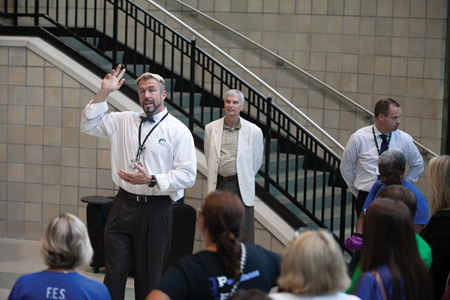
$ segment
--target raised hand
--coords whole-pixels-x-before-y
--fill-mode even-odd
[[[114,71],[114,69],[104,77],[103,81],[102,79],[101,87],[91,104],[94,103],[99,103],[105,101],[109,94],[119,89],[122,85],[125,80],[126,79],[122,78],[125,72],[125,68],[121,70],[121,66],[120,63]]]
[[[110,93],[119,89],[122,85],[125,79],[121,79],[125,73],[125,69],[121,70],[121,66],[119,63],[116,70],[113,69],[112,71],[105,76],[102,82],[101,89],[105,89],[106,90]]]

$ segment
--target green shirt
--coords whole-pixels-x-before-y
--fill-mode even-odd
[[[430,269],[430,268],[432,261],[432,255],[430,246],[423,239],[416,232],[415,236],[419,254],[420,258],[421,257],[428,269]],[[353,294],[356,289],[356,287],[361,276],[361,273],[360,264],[359,262],[355,268],[355,269],[350,287],[347,289],[346,293],[349,294]]]

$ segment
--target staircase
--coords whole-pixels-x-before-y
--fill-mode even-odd
[[[270,164],[269,168],[270,174],[280,174],[277,181],[280,186],[285,187],[289,194],[296,195],[299,203],[320,220],[323,224],[337,235],[339,234],[340,223],[341,193],[332,193],[333,187],[328,185],[330,178],[329,171],[323,176],[314,176],[314,171],[302,167],[305,163],[305,156],[295,156],[277,151],[278,139],[271,139],[270,156]],[[167,97],[166,106],[170,113],[182,121],[188,127],[190,119],[178,111],[172,104],[189,111],[190,98],[189,91],[182,91],[176,90],[176,80],[165,78]],[[105,69],[110,69],[112,63],[73,37],[60,37],[63,41]],[[320,226],[315,222],[290,200],[285,197],[278,189],[272,187],[268,192],[301,220],[305,225],[311,228],[316,228]],[[194,93],[194,117],[198,120],[215,120],[222,117],[221,107],[213,107],[211,116],[211,110],[202,111],[202,97],[201,93]],[[345,224],[351,224],[352,212],[352,194],[348,191],[345,197],[345,204],[347,213],[345,217]],[[132,76],[125,74],[125,83],[137,91],[135,80]],[[204,130],[197,126],[193,130],[202,140],[204,137]],[[117,52],[118,63],[124,64],[124,51]],[[262,186],[264,185],[264,178],[258,174],[255,181]],[[143,73],[143,65],[136,65],[136,73]],[[346,226],[345,231],[345,236],[350,236],[351,226]],[[106,55],[112,59],[112,51],[105,51]],[[261,169],[265,170],[265,158]],[[93,43],[92,37],[86,41]],[[130,70],[135,70],[133,65]],[[98,40],[95,46],[98,47]]]
[[[102,69],[103,75],[119,62],[127,69],[123,92],[136,102],[138,98],[134,79],[144,72],[150,70],[165,77],[167,96],[165,104],[169,111],[192,130],[197,148],[203,149],[204,125],[223,116],[223,96],[228,89],[235,88],[242,90],[246,98],[246,103],[242,117],[258,125],[264,132],[265,153],[261,169],[256,179],[257,185],[257,196],[273,209],[293,227],[307,226],[312,228],[325,227],[334,232],[341,245],[350,234],[354,225],[354,215],[352,207],[352,197],[342,179],[339,170],[340,158],[296,121],[259,92],[196,46],[194,41],[188,41],[147,13],[138,9],[132,2],[124,1],[116,2],[105,0],[105,16],[111,12],[123,14],[126,24],[137,24],[142,27],[135,27],[134,32],[145,30],[150,50],[145,47],[139,49],[131,45],[127,38],[118,39],[117,34],[113,32],[112,37],[103,30],[95,28],[79,28],[67,26],[45,27],[43,31],[50,32],[44,38],[62,41],[65,46],[76,50],[90,66],[98,71]],[[39,25],[39,17],[58,25],[58,17],[41,13],[37,19],[36,14],[30,13],[36,23],[34,29]],[[128,18],[142,22],[127,22]],[[114,23],[120,19],[114,14]]]

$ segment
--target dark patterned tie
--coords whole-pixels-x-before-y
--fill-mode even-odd
[[[155,121],[153,116],[147,117],[140,116],[142,122],[144,122],[148,121],[152,123],[156,122]]]
[[[387,149],[388,143],[387,138],[389,137],[385,134],[382,134],[380,135],[383,141],[382,142],[380,150],[380,155]]]

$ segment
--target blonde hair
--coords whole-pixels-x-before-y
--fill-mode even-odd
[[[140,77],[136,79],[136,85],[139,86],[140,81],[146,81],[152,79],[154,79],[158,81],[160,85],[161,92],[164,91],[165,91],[165,80],[160,75],[147,72],[147,73],[142,74]]]
[[[56,267],[73,268],[89,264],[93,255],[93,250],[88,235],[86,227],[76,216],[68,213],[63,213],[52,218],[47,226],[41,241],[41,253],[46,264],[51,267]]]
[[[300,295],[304,295],[317,296],[330,294],[345,290],[350,284],[350,279],[347,274],[346,267],[341,249],[330,232],[320,229],[301,232],[299,236],[290,243],[284,255],[281,265],[281,274],[278,280],[279,287],[284,291]]]
[[[431,216],[435,214],[441,210],[446,210],[450,209],[450,184],[449,186],[450,178],[450,156],[446,155],[437,157],[433,157],[430,162],[428,168],[428,185],[430,190],[431,198],[429,205],[429,211]]]

